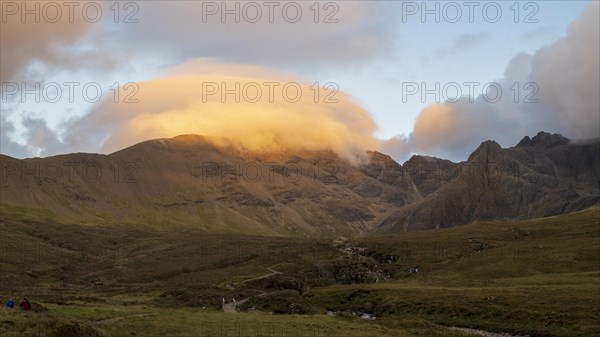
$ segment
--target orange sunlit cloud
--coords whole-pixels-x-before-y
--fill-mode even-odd
[[[377,148],[378,143],[373,134],[376,128],[373,120],[368,112],[353,101],[351,97],[332,86],[323,89],[324,83],[317,86],[284,79],[285,75],[273,80],[273,73],[266,72],[270,78],[258,77],[262,69],[249,67],[245,73],[257,76],[253,78],[211,74],[207,75],[176,75],[139,83],[139,90],[133,97],[139,102],[129,103],[107,101],[94,112],[77,123],[74,130],[89,131],[109,128],[108,138],[103,142],[102,151],[111,152],[144,140],[165,137],[172,137],[183,134],[197,134],[207,136],[218,142],[223,142],[252,151],[263,152],[280,151],[288,149],[319,150],[332,150],[348,160],[355,161],[365,150]],[[220,73],[226,73],[226,67],[220,65]],[[192,64],[194,70],[186,72],[193,74],[198,67]],[[172,74],[183,74],[179,70]],[[234,68],[239,74],[239,66]]]

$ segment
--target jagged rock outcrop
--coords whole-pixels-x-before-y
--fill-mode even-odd
[[[520,219],[555,215],[584,208],[600,202],[600,143],[598,139],[586,142],[574,143],[562,136],[541,132],[533,138],[525,137],[516,147],[503,149],[495,141],[485,141],[470,156],[466,162],[456,165],[460,172],[453,180],[438,188],[434,193],[415,203],[404,207],[381,223],[378,230],[390,230],[399,231],[429,229],[459,225],[479,220],[502,219]]]

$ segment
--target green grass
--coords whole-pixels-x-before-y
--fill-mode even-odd
[[[160,336],[220,336],[220,329],[239,329],[228,334],[232,336],[271,336],[267,329],[277,329],[282,333],[303,332],[318,326],[319,336],[462,336],[446,327],[455,326],[532,336],[583,337],[600,335],[600,323],[595,314],[600,310],[600,207],[566,215],[525,221],[483,222],[439,230],[371,236],[350,240],[338,248],[331,243],[292,238],[212,234],[189,228],[156,228],[144,226],[86,226],[37,221],[4,220],[0,225],[2,236],[0,296],[29,297],[40,310],[26,314],[5,309],[0,310],[0,336]],[[243,312],[228,314],[219,311],[222,297],[250,300],[239,307]],[[374,321],[367,321],[350,315],[354,311],[373,313],[379,317]],[[267,274],[270,266],[282,274],[231,285]],[[420,266],[420,273],[410,274],[407,269]],[[325,315],[327,310],[339,311],[335,317]],[[25,241],[29,246],[18,246]]]
[[[23,314],[17,311],[2,310],[0,318],[2,323],[0,330],[3,336],[55,336],[62,331],[73,331],[72,335],[66,334],[61,337],[111,336],[116,337],[143,336],[213,337],[231,336],[242,337],[281,337],[294,336],[327,337],[345,336],[368,337],[376,336],[397,337],[437,336],[458,337],[465,335],[458,332],[451,332],[444,328],[421,320],[384,320],[380,322],[367,321],[354,317],[333,317],[325,315],[271,315],[255,313],[231,314],[198,308],[162,309],[154,307],[130,307],[118,312],[112,312],[113,316],[106,316],[112,309],[104,307],[86,307],[75,306],[69,307],[47,305],[48,312]]]
[[[33,220],[42,221],[50,219],[56,218],[56,214],[49,210],[44,208],[25,207],[21,206],[2,203],[0,205],[0,214],[2,214],[2,218],[7,218],[17,220]]]

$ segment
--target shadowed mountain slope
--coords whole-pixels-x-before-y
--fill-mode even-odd
[[[17,218],[47,218],[66,223],[105,224],[120,224],[137,223],[155,226],[177,225],[194,227],[217,233],[248,233],[266,235],[303,235],[314,236],[351,235],[367,232],[401,206],[415,201],[416,193],[409,177],[403,175],[402,168],[388,156],[373,152],[367,154],[362,168],[351,165],[331,152],[305,153],[283,153],[258,155],[213,145],[203,137],[187,135],[173,138],[147,141],[108,155],[78,153],[51,157],[20,160],[5,156],[1,157],[3,172],[1,203],[3,216]]]
[[[480,220],[503,219],[521,219],[561,214],[588,207],[600,202],[600,143],[598,139],[576,144],[561,136],[541,133],[531,139],[527,136],[514,148],[502,149],[495,141],[485,141],[465,162],[457,163],[433,157],[414,156],[402,165],[379,152],[367,152],[360,163],[350,163],[329,151],[258,154],[215,145],[202,136],[188,135],[147,141],[108,155],[77,153],[44,158],[18,159],[0,155],[1,173],[0,209],[4,218],[18,220],[42,220],[89,225],[143,224],[153,227],[176,226],[191,227],[211,233],[231,233],[278,236],[330,237],[363,235],[372,231],[409,231],[453,226]]]
[[[483,142],[470,156],[466,162],[458,164],[459,172],[457,176],[420,201],[403,207],[380,225],[379,230],[386,231],[399,231],[429,229],[443,227],[449,227],[479,220],[504,219],[522,219],[556,215],[582,209],[600,202],[600,143],[598,139],[586,142],[574,143],[561,136],[541,132],[532,139],[526,137],[515,147],[503,149],[494,141]]]

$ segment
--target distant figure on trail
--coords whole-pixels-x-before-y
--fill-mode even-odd
[[[15,307],[15,303],[13,299],[11,297],[10,299],[6,301],[5,305],[6,307],[11,309]]]
[[[31,305],[29,301],[25,298],[24,298],[20,305],[20,306],[23,311],[29,311],[31,309]]]
[[[224,306],[225,302],[225,299],[224,298],[222,300]]]

